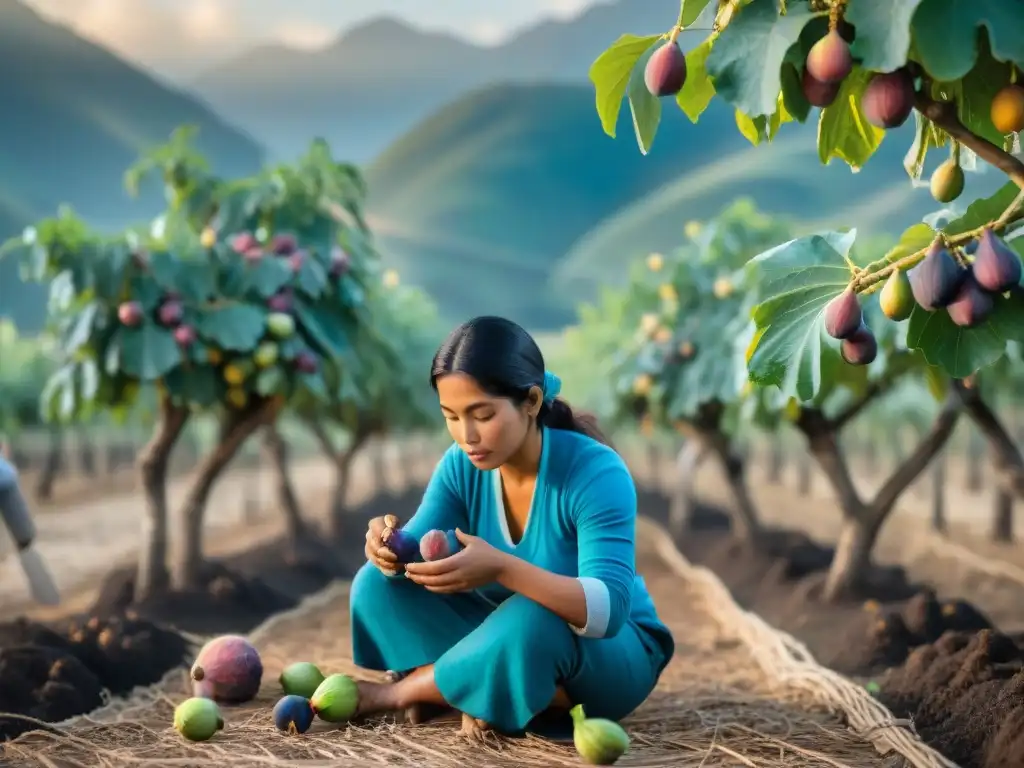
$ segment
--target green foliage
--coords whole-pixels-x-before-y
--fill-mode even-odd
[[[20,337],[12,321],[0,318],[0,359],[3,363],[0,367],[0,434],[11,433],[23,428],[38,427],[41,423],[39,408],[39,395],[54,368],[54,358],[52,344],[44,337]]]

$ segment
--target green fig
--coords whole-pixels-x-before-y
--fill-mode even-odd
[[[332,674],[323,680],[314,692],[310,700],[313,710],[321,720],[332,723],[340,723],[348,720],[356,714],[358,708],[359,696],[357,684],[351,677],[341,674]]]
[[[629,736],[621,726],[611,720],[596,718],[586,719],[582,705],[576,705],[570,711],[574,726],[573,739],[576,750],[587,763],[598,765],[612,765],[628,750],[630,742]]]
[[[913,311],[915,303],[909,279],[905,273],[897,269],[893,271],[885,283],[880,293],[880,306],[883,314],[890,319],[898,322],[909,318]]]
[[[263,342],[256,350],[253,357],[254,361],[259,368],[266,368],[274,364],[278,360],[279,350],[277,345],[273,342]]]
[[[318,667],[309,662],[298,662],[290,665],[280,674],[279,681],[285,694],[302,696],[307,699],[313,697],[317,689],[326,678]]]
[[[225,726],[217,704],[209,698],[193,697],[184,701],[176,707],[173,721],[175,729],[186,739],[192,741],[205,741],[209,739]]]
[[[295,331],[295,323],[294,319],[291,315],[279,312],[271,312],[266,319],[267,327],[271,334],[277,338],[286,338],[291,336]]]
[[[955,160],[949,159],[936,168],[930,179],[930,191],[936,201],[942,203],[948,203],[954,201],[962,194],[965,183],[965,176],[963,170]]]

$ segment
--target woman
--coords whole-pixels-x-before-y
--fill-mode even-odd
[[[354,663],[369,670],[394,670],[391,683],[360,683],[360,714],[404,709],[413,722],[421,721],[425,706],[450,707],[462,712],[463,732],[473,736],[489,726],[506,734],[521,734],[538,714],[582,704],[588,716],[623,719],[646,699],[675,651],[673,638],[658,616],[642,579],[635,574],[636,490],[626,466],[591,421],[577,416],[558,396],[559,378],[545,371],[543,355],[526,330],[503,318],[479,317],[456,328],[435,354],[430,377],[454,443],[438,464],[417,512],[403,528],[419,539],[430,529],[455,530],[462,550],[444,560],[401,565],[381,541],[385,518],[372,520],[366,538],[367,563],[356,576],[350,592]]]

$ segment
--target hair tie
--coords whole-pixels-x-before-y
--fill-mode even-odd
[[[549,371],[545,371],[542,387],[543,397],[543,402],[549,405],[553,402],[561,390],[562,383],[560,378],[555,374]]]

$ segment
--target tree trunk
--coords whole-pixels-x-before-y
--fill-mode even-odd
[[[797,493],[801,496],[806,496],[810,494],[812,486],[813,475],[812,470],[812,463],[810,457],[804,452],[799,452],[797,460],[797,468],[798,472],[797,479]]]
[[[63,468],[65,463],[64,456],[64,434],[62,429],[51,427],[49,431],[47,450],[43,466],[36,484],[35,494],[39,500],[50,500],[53,496],[53,490],[56,479]]]
[[[669,530],[674,539],[680,539],[688,528],[696,501],[694,495],[695,475],[700,464],[705,457],[706,451],[701,442],[695,438],[686,441],[677,456],[674,488],[670,499],[669,516]]]
[[[976,386],[968,387],[959,385],[955,389],[967,413],[988,444],[993,458],[992,467],[996,486],[1010,494],[1017,499],[1024,499],[1024,458],[1019,447],[1010,436],[999,418],[982,398]]]
[[[968,444],[965,457],[965,468],[966,472],[965,485],[968,492],[976,494],[981,492],[983,485],[983,465],[982,456],[985,446],[984,437],[972,426],[968,433]]]
[[[766,481],[772,484],[777,484],[781,483],[785,462],[785,452],[781,441],[777,436],[773,436],[769,441],[769,445]]]
[[[931,507],[931,523],[933,530],[944,535],[948,532],[948,526],[946,514],[946,481],[945,476],[947,469],[946,453],[944,451],[935,458],[930,471],[931,489],[930,499]]]
[[[762,530],[756,506],[749,493],[745,477],[745,464],[741,459],[731,452],[728,438],[720,433],[707,440],[707,448],[715,457],[723,468],[729,490],[733,500],[731,523],[734,536],[756,546],[761,538]]]
[[[336,473],[327,522],[327,533],[332,540],[337,541],[347,532],[347,495],[353,461],[360,450],[364,448],[371,437],[372,431],[369,424],[361,421],[354,428],[351,441],[347,449],[339,452],[324,427],[314,419],[305,419],[306,425],[317,439],[325,456],[334,464]]]
[[[861,449],[863,453],[863,463],[866,475],[874,475],[879,472],[878,453],[878,447],[877,442],[872,435],[868,434],[863,440]]]
[[[286,539],[291,555],[297,554],[301,544],[307,535],[307,527],[303,519],[296,493],[290,476],[289,465],[288,446],[273,422],[263,428],[263,448],[274,473],[274,493],[280,512],[284,514],[286,525]]]
[[[173,449],[189,418],[189,409],[173,405],[169,400],[165,399],[159,405],[159,413],[152,438],[139,454],[138,470],[144,498],[144,513],[142,529],[142,542],[134,590],[134,599],[138,602],[167,589],[170,582],[168,564],[168,513],[167,482],[168,466]]]
[[[209,496],[217,481],[245,443],[257,430],[273,421],[280,407],[276,400],[263,400],[241,411],[232,411],[223,418],[218,441],[213,451],[200,463],[197,477],[184,502],[179,519],[179,547],[172,565],[172,586],[178,590],[201,587],[203,576],[203,532],[204,516]]]
[[[96,450],[89,433],[83,430],[77,435],[79,452],[79,462],[80,468],[84,476],[91,478],[96,477],[97,471]]]
[[[375,495],[390,495],[391,491],[389,484],[384,446],[385,442],[383,435],[378,435],[369,441],[368,452],[372,470]]]
[[[1000,543],[1012,543],[1014,539],[1014,497],[1004,489],[997,488],[992,495],[993,507],[993,522],[991,534],[993,540]]]

